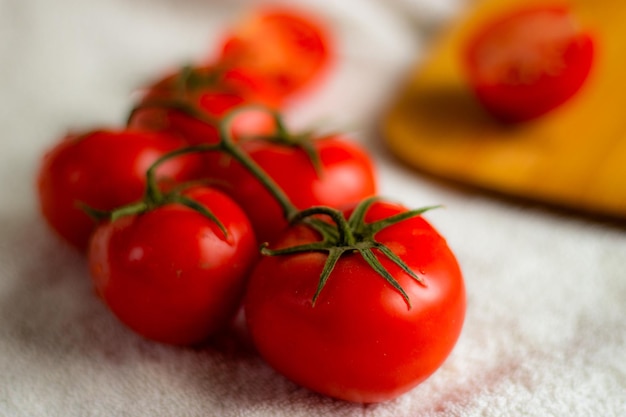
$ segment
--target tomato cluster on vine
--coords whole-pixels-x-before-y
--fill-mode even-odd
[[[378,197],[375,166],[367,150],[341,133],[321,136],[314,132],[292,132],[281,117],[291,97],[313,87],[332,63],[333,54],[327,30],[309,14],[279,8],[255,11],[227,35],[216,59],[184,67],[147,86],[122,127],[69,134],[44,156],[37,179],[41,212],[51,229],[88,258],[91,279],[102,300],[123,324],[144,337],[158,342],[187,346],[203,345],[227,326],[243,305],[248,331],[260,355],[277,371],[306,388],[340,399],[361,402],[385,401],[406,392],[433,373],[450,353],[460,333],[465,311],[465,293],[461,271],[444,238],[421,216],[425,209],[412,210]]]

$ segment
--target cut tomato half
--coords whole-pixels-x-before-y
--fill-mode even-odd
[[[594,41],[590,33],[582,29],[572,11],[566,6],[549,6],[543,5],[513,11],[487,23],[469,39],[466,50],[465,63],[469,83],[477,98],[491,114],[506,122],[524,122],[541,116],[564,103],[576,94],[588,78],[594,58]]]

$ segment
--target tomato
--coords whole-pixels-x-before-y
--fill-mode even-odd
[[[374,403],[392,399],[408,391],[431,375],[446,359],[458,339],[464,319],[466,301],[463,279],[457,260],[440,234],[421,215],[400,221],[374,233],[375,240],[388,248],[405,263],[408,269],[421,278],[421,284],[375,247],[371,252],[406,293],[406,299],[358,253],[364,242],[355,244],[340,256],[321,291],[317,291],[321,274],[330,252],[308,251],[263,257],[252,273],[244,303],[246,321],[253,342],[261,356],[278,372],[300,385],[324,395],[355,402]],[[320,234],[307,225],[299,224],[290,227],[271,248],[279,250],[322,241]],[[372,204],[365,215],[365,225],[407,212],[403,206],[379,200]],[[334,248],[345,248],[342,243]]]
[[[266,172],[285,193],[295,207],[299,209],[320,205],[339,207],[359,201],[376,193],[377,189],[374,167],[369,155],[363,148],[339,134],[318,138],[310,138],[310,145],[319,158],[319,173],[316,169],[314,162],[301,143],[289,143],[289,138],[284,141],[278,137],[259,138],[242,141],[239,145],[244,152]],[[246,211],[253,225],[260,242],[271,242],[288,226],[280,205],[255,176],[237,162],[229,155],[223,154],[213,163],[205,167],[206,176],[215,180],[216,185],[234,198]]]
[[[119,319],[138,334],[155,341],[179,345],[195,345],[203,342],[220,331],[239,308],[249,270],[252,264],[258,257],[256,242],[251,226],[244,212],[227,196],[213,188],[197,186],[183,192],[185,196],[199,203],[216,217],[228,233],[225,237],[217,223],[198,211],[176,202],[165,204],[141,214],[128,215],[100,225],[94,233],[89,250],[89,265],[94,285],[106,304]]]
[[[591,70],[594,57],[594,41],[590,33],[582,29],[570,9],[564,6],[541,5],[512,11],[487,23],[469,38],[465,58],[465,65],[469,83],[478,99],[491,114],[505,122],[522,122],[534,119],[560,106],[576,94],[585,83]]]
[[[165,154],[185,145],[184,141],[176,137],[158,133],[133,130],[95,130],[81,134],[69,134],[45,155],[40,166],[37,181],[37,186],[40,208],[44,218],[52,229],[66,241],[83,252],[86,248],[89,237],[96,226],[96,222],[86,214],[80,204],[86,205],[94,209],[106,211],[142,198],[146,182],[145,173],[152,163]],[[184,181],[197,178],[201,159],[195,155],[187,155],[164,163],[157,171],[158,176],[163,181]]]
[[[268,90],[280,97],[286,97],[298,92],[318,80],[330,64],[331,48],[327,29],[310,14],[285,7],[276,6],[272,7],[267,6],[263,9],[258,9],[234,28],[232,32],[225,38],[219,60],[234,68],[244,68],[254,72],[264,79]]]
[[[253,104],[266,106],[273,109],[278,107],[279,101],[266,93],[257,77],[243,69],[224,69],[216,65],[194,67],[184,67],[156,82],[147,88],[129,119],[129,126],[180,135],[192,145],[219,142],[218,125],[221,118],[235,108]],[[265,133],[273,127],[272,119],[264,112],[250,110],[238,117],[233,127],[238,135]],[[197,113],[205,120],[200,120],[192,113]]]

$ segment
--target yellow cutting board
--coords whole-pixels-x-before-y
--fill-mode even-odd
[[[626,218],[626,0],[608,1],[574,0],[570,2],[582,25],[596,34],[596,56],[590,77],[580,91],[564,105],[534,121],[515,126],[508,126],[495,122],[474,99],[466,84],[460,62],[461,48],[469,33],[492,15],[529,2],[522,0],[483,0],[475,5],[436,42],[427,56],[412,69],[409,79],[392,101],[383,119],[383,137],[391,151],[400,159],[424,172],[497,192],[614,217]]]

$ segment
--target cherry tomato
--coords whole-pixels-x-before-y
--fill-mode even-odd
[[[371,403],[390,400],[410,390],[439,368],[451,351],[459,336],[464,318],[466,301],[463,279],[456,259],[443,238],[423,217],[417,216],[398,222],[375,233],[375,240],[388,248],[405,263],[407,267],[423,280],[419,283],[377,249],[372,249],[373,255],[405,291],[407,299],[368,264],[357,249],[346,252],[338,260],[314,303],[321,272],[330,255],[321,251],[294,253],[263,257],[252,272],[244,303],[247,324],[253,342],[262,357],[277,371],[298,384],[322,394],[349,401]],[[320,235],[307,225],[299,224],[290,227],[272,247],[279,250],[321,241]],[[405,212],[405,207],[380,200],[373,204],[364,216],[367,224]]]
[[[158,133],[132,130],[96,130],[81,134],[70,134],[52,148],[43,158],[38,174],[37,185],[40,208],[44,218],[52,229],[65,240],[82,251],[86,249],[89,238],[97,223],[83,210],[82,204],[98,210],[107,211],[140,199],[143,194],[146,183],[146,170],[161,156],[185,145],[184,141],[176,137]],[[157,176],[163,181],[184,181],[197,178],[202,159],[195,155],[187,155],[164,163],[157,171]]]
[[[287,97],[318,80],[330,63],[330,43],[327,29],[310,14],[285,7],[267,7],[257,10],[241,22],[226,38],[223,44],[220,60],[229,66],[253,71],[265,80],[267,89],[280,97]]]
[[[376,193],[377,187],[373,163],[365,150],[352,141],[338,135],[319,138],[311,138],[310,143],[314,151],[319,156],[319,173],[315,167],[314,162],[302,146],[272,141],[272,138],[258,138],[240,142],[241,149],[266,172],[285,193],[292,203],[299,209],[320,205],[339,207],[359,201]],[[288,226],[281,208],[276,200],[253,175],[230,156],[225,154],[204,168],[206,175],[215,180],[216,185],[234,198],[244,209],[250,218],[260,242],[272,242]]]
[[[123,216],[114,221],[101,224],[95,232],[89,248],[89,266],[96,289],[112,312],[126,325],[142,336],[160,342],[179,345],[192,345],[202,343],[222,329],[239,308],[249,270],[252,264],[258,257],[256,242],[250,223],[242,210],[227,195],[208,187],[196,187],[183,192],[185,196],[201,204],[215,216],[228,232],[226,237],[215,222],[200,212],[179,203],[169,203],[142,214]]]
[[[191,144],[215,143],[219,140],[217,127],[221,118],[236,107],[255,104],[277,109],[279,102],[274,97],[270,97],[263,89],[258,79],[249,71],[242,69],[224,69],[215,65],[197,67],[185,67],[165,77],[148,87],[129,120],[129,126],[180,135]],[[234,123],[233,129],[237,135],[261,134],[271,130],[273,126],[272,119],[264,112],[250,110],[242,113]],[[199,113],[206,120],[200,120],[188,111]]]
[[[468,40],[465,61],[469,82],[478,99],[491,114],[505,122],[524,122],[538,117],[563,104],[576,94],[588,78],[594,57],[594,42],[590,33],[582,29],[570,9],[564,6],[542,5],[516,10],[501,16],[486,24]]]

